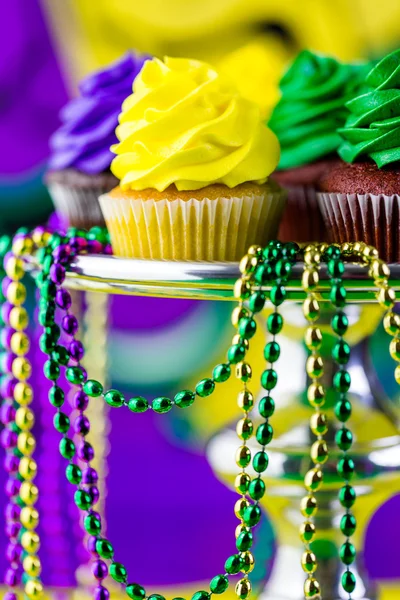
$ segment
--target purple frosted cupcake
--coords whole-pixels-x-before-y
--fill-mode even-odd
[[[115,132],[122,103],[132,90],[132,83],[148,57],[127,53],[118,61],[84,79],[79,86],[79,96],[67,104],[60,112],[61,126],[50,139],[51,156],[46,177],[46,182],[57,211],[66,225],[89,228],[95,225],[105,225],[98,201],[100,195],[108,192],[118,184],[118,180],[111,174],[110,165],[114,156],[109,148],[117,142]]]

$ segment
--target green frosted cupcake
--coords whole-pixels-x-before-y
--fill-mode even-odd
[[[365,79],[367,92],[359,95],[345,104],[349,112],[345,125],[338,130],[343,139],[338,151],[343,160],[321,178],[319,200],[327,225],[332,231],[336,241],[345,242],[363,241],[376,247],[384,260],[391,262],[400,262],[400,49],[384,58],[370,70]]]
[[[342,141],[337,129],[344,125],[347,116],[346,101],[354,95],[355,91],[367,69],[365,64],[348,65],[340,62],[331,57],[319,55],[307,50],[299,54],[282,78],[280,83],[281,97],[272,114],[269,124],[281,143],[281,157],[277,172],[274,175],[275,180],[288,190],[288,200],[279,234],[281,240],[312,241],[325,241],[328,237],[323,219],[318,206],[316,195],[316,181],[338,160],[337,151]]]

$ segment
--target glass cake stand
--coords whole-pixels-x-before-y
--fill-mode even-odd
[[[365,530],[374,512],[390,497],[400,490],[400,403],[390,395],[379,380],[371,357],[369,339],[377,328],[382,316],[381,310],[374,301],[376,289],[363,268],[355,264],[347,264],[343,280],[347,290],[348,314],[351,325],[347,338],[352,347],[350,370],[352,377],[353,416],[350,424],[356,439],[351,451],[356,464],[357,475],[354,481],[358,499],[355,510],[358,526],[354,541],[358,551],[353,571],[357,577],[357,584],[351,600],[376,600],[379,596],[368,580],[363,566],[362,553]],[[299,502],[304,493],[303,476],[310,466],[309,449],[312,439],[309,430],[310,407],[305,399],[306,375],[288,391],[275,390],[276,410],[273,417],[274,439],[269,446],[270,463],[266,475],[267,493],[263,500],[263,507],[271,519],[277,539],[277,551],[271,575],[267,582],[258,579],[258,591],[265,600],[302,600],[305,575],[300,566],[302,548],[298,533],[301,520]],[[71,289],[94,293],[234,301],[233,286],[240,274],[237,263],[215,263],[135,260],[104,256],[80,256],[73,261],[64,284]],[[331,456],[325,467],[325,486],[319,494],[320,508],[316,521],[318,536],[314,546],[319,559],[318,578],[324,591],[324,600],[336,600],[349,597],[340,589],[341,568],[337,552],[343,540],[338,526],[342,510],[336,499],[341,483],[336,474],[337,455],[334,448],[334,431],[330,430]],[[306,325],[300,304],[305,297],[301,284],[302,264],[294,266],[292,279],[287,283],[288,300],[280,308],[285,320],[285,326],[279,337],[291,346],[290,356],[285,358],[284,350],[277,370],[287,378],[296,365],[303,371],[307,355],[302,340]],[[207,442],[207,457],[216,475],[232,488],[237,468],[234,458],[238,443],[233,422],[221,430]],[[327,302],[330,286],[326,270],[322,266],[316,295],[322,301],[321,322],[328,340],[325,356],[326,387],[329,387],[334,366],[330,360],[329,335],[330,311]],[[390,285],[400,293],[400,265],[391,265]],[[29,270],[37,270],[35,259],[29,258]],[[262,391],[252,381],[252,392],[261,395]],[[388,339],[383,349],[389,362]],[[261,334],[266,338],[265,327],[259,327]]]

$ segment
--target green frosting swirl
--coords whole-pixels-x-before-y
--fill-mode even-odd
[[[336,152],[342,140],[336,129],[344,125],[347,113],[345,106],[346,101],[354,95],[356,87],[366,73],[365,64],[353,65],[343,64],[331,57],[324,56],[303,50],[296,58],[280,81],[280,88],[282,95],[272,114],[269,125],[277,136],[281,145],[281,158],[278,169],[285,169],[302,166]]]
[[[347,102],[346,106],[351,112],[343,128],[338,130],[345,141],[339,148],[339,154],[344,161],[352,163],[360,157],[370,157],[380,167],[400,160],[400,50],[397,50],[384,58],[371,69],[366,77],[366,81],[369,91]]]

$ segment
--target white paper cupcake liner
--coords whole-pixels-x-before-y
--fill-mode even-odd
[[[332,230],[332,240],[340,243],[362,241],[375,247],[378,251],[381,258],[388,262],[400,262],[400,196],[396,194],[389,196],[383,195],[361,194],[318,193],[318,201],[327,226]]]
[[[278,239],[284,242],[294,241],[299,242],[320,242],[329,240],[328,233],[318,204],[316,188],[312,185],[292,185],[294,186],[284,186],[288,194],[286,207],[284,211],[278,233]]]
[[[223,261],[238,261],[252,244],[265,244],[268,240],[276,237],[280,218],[284,207],[285,197],[282,192],[262,193],[258,194],[251,194],[240,197],[223,197],[216,199],[164,200],[134,199],[127,197],[116,197],[105,194],[99,198],[104,217],[110,233],[114,254],[120,256],[153,259]]]
[[[62,219],[66,226],[73,226],[88,229],[94,226],[104,226],[104,220],[98,200],[99,196],[109,191],[102,186],[98,186],[90,188],[80,188],[52,182],[48,185],[48,189],[54,204],[56,210]]]

